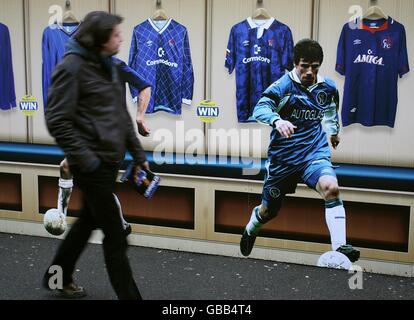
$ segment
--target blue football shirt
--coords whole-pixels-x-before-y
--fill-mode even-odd
[[[7,26],[0,23],[0,88],[0,109],[7,110],[16,107],[16,100],[14,82],[11,47],[9,30]]]
[[[71,38],[72,39],[79,28],[80,23],[65,23],[61,26],[57,24],[45,28],[42,39],[42,75],[44,110],[46,110],[48,92],[51,82],[52,73],[57,65],[63,58],[67,50],[66,46]],[[138,92],[151,85],[141,77],[123,61],[113,57],[114,63],[119,66],[120,76],[123,81],[129,83],[129,85],[134,87]]]
[[[291,138],[282,137],[275,127],[272,131],[268,153],[268,160],[272,163],[278,163],[292,165],[300,165],[306,162],[330,157],[330,150],[326,134],[335,135],[339,133],[339,124],[337,112],[338,100],[338,92],[335,84],[332,80],[319,76],[316,84],[308,88],[302,85],[294,69],[266,89],[254,110],[254,116],[259,122],[273,126],[274,122],[279,119],[287,120],[297,127]]]
[[[230,33],[226,55],[225,66],[228,70],[230,74],[236,69],[236,86],[237,114],[239,122],[254,122],[255,120],[252,116],[253,110],[261,95],[266,88],[285,74],[286,70],[290,71],[293,67],[293,39],[291,31],[289,27],[273,18],[262,21],[249,18],[233,26]]]
[[[336,71],[345,76],[345,81],[342,111],[342,117],[343,127],[357,122],[366,126],[384,125],[394,128],[398,97],[397,83],[399,74],[400,78],[409,71],[409,67],[406,44],[406,35],[404,26],[390,17],[388,19],[370,20],[365,20],[356,28],[358,22],[344,24],[338,44],[337,53]]]
[[[152,88],[151,98],[146,112],[151,113],[162,111],[178,115],[181,114],[181,108],[182,104],[191,105],[193,96],[194,76],[188,34],[186,27],[172,19],[165,21],[155,21],[148,19],[134,28],[129,57],[129,66],[142,76],[144,80],[151,84]],[[137,91],[131,87],[131,95],[135,100],[137,96]]]
[[[63,23],[62,25],[54,24],[49,26],[44,29],[42,39],[42,89],[44,106],[46,107],[47,103],[48,90],[51,84],[52,74],[56,66],[63,58],[66,50],[65,47],[68,41],[75,33],[80,23],[73,22],[75,23]]]

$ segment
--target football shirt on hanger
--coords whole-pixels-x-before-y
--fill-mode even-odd
[[[231,74],[236,68],[236,86],[237,114],[239,122],[253,122],[256,120],[252,118],[253,109],[264,91],[273,83],[293,68],[293,39],[291,31],[289,27],[273,18],[265,20],[254,20],[250,17],[245,20],[233,26],[231,30],[227,48],[225,66]]]
[[[16,107],[16,100],[13,71],[12,58],[10,35],[8,27],[0,22],[0,88],[0,109],[7,110]]]
[[[343,27],[338,44],[337,52],[336,71],[345,76],[345,82],[342,109],[342,121],[344,127],[354,123],[358,123],[367,126],[381,125],[394,127],[397,107],[398,95],[397,84],[398,78],[409,72],[409,67],[406,43],[406,34],[404,26],[388,16],[388,19],[378,19],[374,20],[364,19],[362,24],[356,28],[358,21],[353,24],[347,23]]]

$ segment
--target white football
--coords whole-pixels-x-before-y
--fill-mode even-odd
[[[341,253],[337,251],[328,251],[321,255],[318,261],[317,266],[320,267],[324,267],[338,269],[342,269],[349,270],[352,266],[352,264],[348,257]]]
[[[66,217],[63,213],[59,212],[57,208],[52,208],[47,211],[44,215],[44,226],[47,231],[51,234],[57,236],[62,234],[65,232],[67,224],[66,221]]]

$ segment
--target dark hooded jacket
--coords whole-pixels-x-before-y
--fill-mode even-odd
[[[78,165],[82,171],[87,172],[95,171],[101,162],[110,163],[116,163],[123,160],[126,150],[130,152],[136,164],[141,164],[146,161],[145,154],[135,132],[132,120],[128,112],[126,104],[125,83],[120,80],[119,68],[110,57],[104,58],[85,49],[76,40],[72,39],[68,42],[65,56],[52,75],[52,82],[48,96],[48,102],[45,113],[47,128],[58,144],[63,150],[70,165]]]

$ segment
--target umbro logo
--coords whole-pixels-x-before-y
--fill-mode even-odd
[[[353,44],[356,45],[361,45],[362,44],[362,40],[358,39],[357,39],[353,41]]]
[[[352,108],[350,111],[351,113],[355,113],[357,110],[357,108]]]
[[[148,47],[152,46],[153,42],[153,41],[150,40],[146,42],[146,46]]]
[[[249,46],[250,42],[251,41],[246,40],[245,41],[244,40],[242,44],[244,45],[242,46]]]

